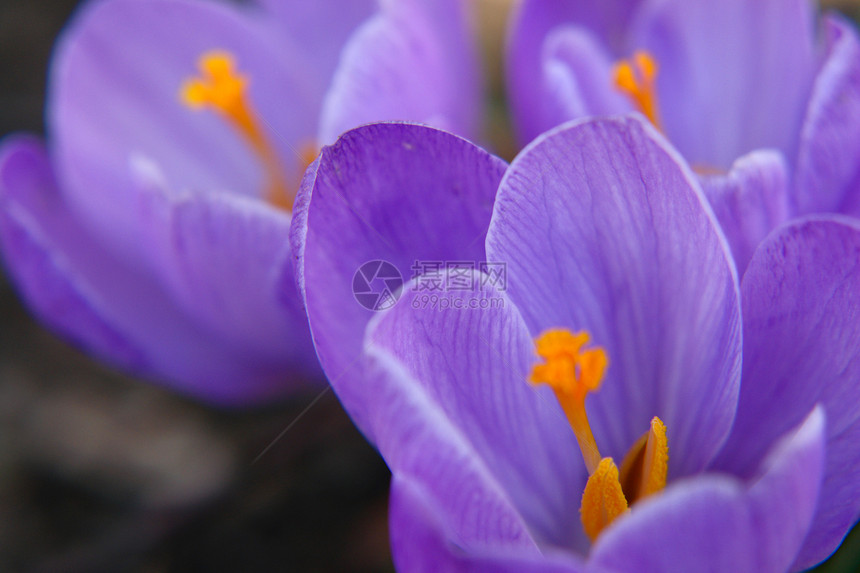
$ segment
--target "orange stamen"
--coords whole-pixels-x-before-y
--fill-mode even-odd
[[[659,115],[656,88],[656,78],[658,70],[658,66],[652,55],[645,51],[637,51],[630,60],[620,60],[613,69],[613,76],[615,87],[629,98],[635,107],[648,118],[655,127],[662,130]]]
[[[600,533],[618,517],[628,510],[628,504],[623,493],[619,480],[619,472],[612,458],[607,457],[601,460],[597,469],[588,479],[582,498],[580,512],[584,530],[593,543]]]
[[[229,52],[214,50],[203,54],[200,58],[198,64],[201,76],[189,78],[182,87],[180,95],[183,103],[192,109],[210,108],[225,117],[245,139],[260,160],[267,176],[267,200],[277,206],[287,209],[291,208],[293,198],[276,151],[269,141],[260,125],[258,118],[247,96],[248,78],[236,71],[235,59]]]

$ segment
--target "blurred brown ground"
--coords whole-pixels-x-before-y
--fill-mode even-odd
[[[211,410],[137,380],[106,370],[39,327],[22,307],[13,288],[0,272],[0,571],[54,572],[121,571],[148,573],[190,571],[391,571],[387,532],[387,468],[351,424],[330,391],[302,416],[316,395],[297,396],[289,402],[246,413]],[[70,0],[1,0],[0,5],[0,135],[19,130],[41,132],[44,85],[51,43],[77,2]],[[481,0],[484,46],[491,70],[489,80],[495,94],[488,124],[497,126],[503,114],[499,55],[507,0]],[[856,571],[857,541],[839,559],[828,571]],[[856,16],[860,0],[833,2]],[[294,426],[255,462],[256,458],[295,420]],[[505,129],[489,131],[495,141],[504,141]]]

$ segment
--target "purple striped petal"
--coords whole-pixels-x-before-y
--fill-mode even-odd
[[[747,476],[777,437],[800,421],[813,405],[820,403],[827,413],[827,464],[822,494],[812,531],[798,560],[799,567],[809,567],[831,554],[860,513],[860,456],[855,441],[860,433],[860,343],[860,226],[853,220],[820,219],[797,222],[772,235],[755,254],[743,279],[744,349],[743,381],[735,424],[716,467]]]
[[[542,553],[509,547],[501,547],[482,556],[478,551],[465,551],[446,533],[445,518],[436,512],[436,505],[424,495],[420,487],[404,479],[395,476],[392,481],[389,508],[392,554],[396,569],[415,573],[444,571],[448,572],[491,573],[581,573],[585,571],[584,565],[570,555],[550,550]],[[594,568],[589,568],[589,573],[600,573]]]
[[[366,325],[374,313],[358,304],[351,289],[356,271],[368,261],[385,260],[396,266],[407,281],[416,261],[485,261],[484,242],[495,192],[506,167],[505,163],[461,138],[427,127],[405,124],[373,124],[345,133],[334,146],[324,148],[316,163],[309,168],[296,203],[291,234],[297,277],[305,302],[318,355],[332,384],[360,427],[367,429],[354,401],[366,399],[363,390],[350,385],[349,379],[360,376],[361,345]]]
[[[740,374],[740,325],[738,287],[727,248],[693,176],[662,138],[647,124],[634,118],[583,122],[564,127],[539,138],[514,161],[501,184],[487,240],[487,260],[507,262],[509,296],[520,309],[533,336],[553,327],[590,331],[594,343],[607,349],[610,366],[600,391],[589,399],[589,412],[601,453],[620,460],[656,416],[667,424],[670,449],[670,478],[700,471],[717,452],[730,429],[736,403]]]
[[[831,13],[824,22],[828,43],[827,57],[815,80],[802,131],[795,175],[795,195],[798,213],[841,211],[860,216],[860,44],[854,26]]]

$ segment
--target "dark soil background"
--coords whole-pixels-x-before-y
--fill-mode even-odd
[[[254,411],[234,412],[212,410],[101,366],[43,330],[28,314],[0,268],[0,571],[51,572],[335,571],[375,572],[392,570],[388,546],[387,515],[388,471],[380,458],[355,430],[332,393],[299,395],[288,402]],[[46,72],[53,40],[78,2],[70,0],[0,0],[0,136],[13,131],[43,132],[42,112]],[[860,534],[856,532],[823,571],[860,571]]]

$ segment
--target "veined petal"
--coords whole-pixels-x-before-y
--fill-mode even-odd
[[[700,178],[705,193],[729,242],[739,274],[742,275],[758,244],[775,228],[790,216],[790,200],[788,168],[782,155],[778,152],[762,150],[750,153],[737,160],[727,175],[705,175]]]
[[[304,166],[296,152],[303,143],[314,140],[320,103],[305,92],[305,70],[300,59],[268,28],[239,9],[222,3],[187,0],[117,0],[88,4],[72,22],[58,44],[52,72],[48,108],[52,155],[71,207],[116,251],[126,257],[138,256],[143,248],[136,219],[133,164],[141,158],[159,167],[168,189],[181,193],[231,192],[258,198],[265,194],[265,174],[252,150],[231,125],[216,113],[190,110],[179,98],[184,81],[196,74],[199,56],[214,49],[230,51],[243,73],[249,77],[249,96],[289,177],[299,181]]]
[[[764,573],[782,573],[788,569],[809,528],[819,492],[825,457],[825,417],[822,409],[815,409],[797,430],[790,433],[774,448],[760,467],[756,477],[747,482],[721,475],[703,475],[673,484],[659,496],[652,497],[634,507],[628,515],[617,521],[603,533],[592,550],[589,563],[604,566],[611,570],[651,573],[684,573],[701,569],[706,562],[708,571],[716,573],[734,573],[740,571],[754,571]]]
[[[112,254],[67,208],[57,188],[53,173],[42,145],[29,138],[5,141],[0,161],[0,233],[4,257],[10,272],[27,303],[46,324],[76,344],[114,364],[139,374],[163,379],[171,388],[215,402],[230,404],[249,402],[273,396],[284,389],[283,363],[263,360],[254,354],[241,352],[187,315],[145,268]]]
[[[423,494],[419,486],[403,478],[396,476],[392,480],[389,510],[392,552],[395,565],[399,570],[417,573],[434,573],[438,571],[482,573],[585,573],[585,567],[579,560],[569,554],[550,550],[543,553],[534,550],[511,547],[500,547],[482,556],[479,551],[467,551],[456,543],[455,538],[447,533],[445,525],[446,519],[436,511],[436,505]],[[600,573],[591,567],[588,573]]]
[[[823,22],[828,42],[827,56],[815,80],[801,135],[794,184],[795,198],[799,214],[840,210],[855,215],[860,214],[860,42],[853,25],[830,13]]]
[[[774,148],[793,158],[815,65],[815,10],[809,0],[722,0],[718,2],[692,2],[685,0],[657,0],[645,4],[632,33],[630,49],[647,49],[661,65],[657,82],[665,134],[691,163],[727,169],[735,159],[755,149]]]
[[[432,128],[406,124],[372,124],[346,133],[331,147],[324,148],[316,163],[309,168],[296,202],[291,237],[297,278],[306,304],[311,330],[323,368],[344,404],[365,432],[362,416],[350,402],[363,399],[364,390],[349,384],[347,380],[360,375],[361,348],[366,324],[374,313],[360,306],[352,291],[354,273],[368,261],[385,260],[396,266],[407,281],[416,261],[485,261],[484,240],[496,189],[507,164],[463,139]]]
[[[775,440],[788,429],[797,424],[814,404],[821,404],[827,414],[827,462],[824,485],[814,524],[797,565],[809,567],[831,554],[860,513],[860,453],[845,442],[860,434],[860,305],[860,226],[854,220],[821,219],[798,221],[771,235],[755,254],[743,279],[744,345],[743,381],[735,424],[715,467],[747,476]]]
[[[605,348],[610,363],[600,391],[588,398],[589,417],[602,454],[620,460],[657,415],[666,424],[670,446],[669,479],[701,470],[717,452],[728,433],[734,416],[740,375],[740,322],[737,280],[728,249],[693,175],[660,136],[642,120],[626,118],[569,124],[538,139],[515,160],[501,183],[487,240],[487,259],[507,263],[509,296],[520,309],[533,336],[553,327],[588,331],[594,344]]]
[[[505,534],[495,530],[504,523],[490,520],[481,503],[490,493],[476,494],[475,487],[502,495],[537,544],[583,549],[586,545],[578,510],[587,475],[575,439],[566,418],[549,388],[537,388],[528,382],[528,372],[536,359],[534,343],[516,308],[492,287],[479,285],[487,275],[474,274],[475,290],[448,292],[442,298],[450,305],[447,309],[427,301],[420,291],[421,279],[405,285],[402,299],[389,311],[379,316],[368,328],[365,353],[376,369],[361,382],[364,411],[378,448],[396,476],[403,476],[416,483],[445,517],[461,546],[486,550],[500,544]],[[468,306],[472,300],[488,303],[476,309]],[[464,473],[472,465],[478,469]]]
[[[472,139],[478,136],[481,100],[481,81],[476,59],[477,55],[470,33],[471,16],[469,3],[462,0],[402,0],[383,4],[382,10],[357,30],[344,49],[343,56],[325,101],[320,128],[320,141],[330,144],[342,133],[361,124],[384,120],[405,120],[430,124]]]

